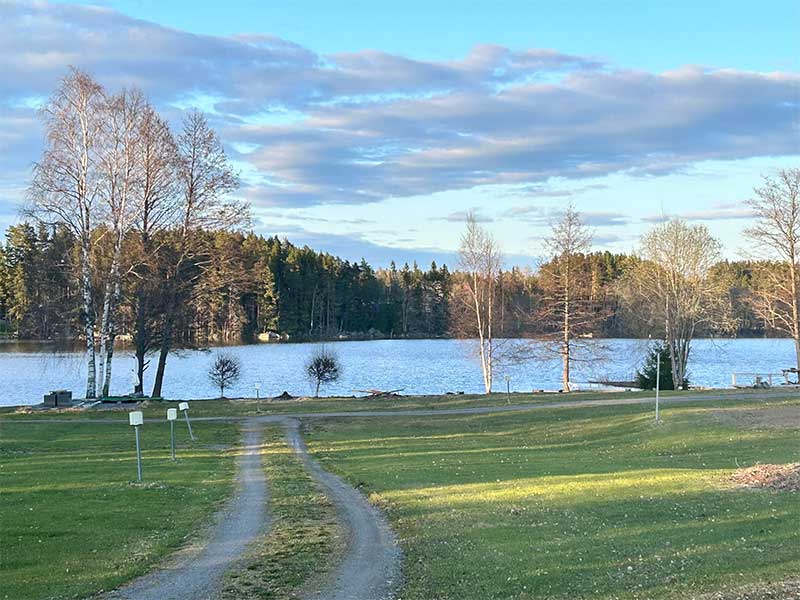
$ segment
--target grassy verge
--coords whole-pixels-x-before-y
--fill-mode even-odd
[[[168,427],[145,425],[142,430],[144,485],[136,484],[135,443],[131,426],[58,423],[29,425],[19,422],[3,423],[0,448],[0,595],[14,600],[80,598],[115,587],[147,571],[157,561],[182,545],[199,524],[205,523],[230,491],[234,473],[233,451],[224,451],[221,446],[234,446],[239,440],[238,426],[228,424],[203,424],[195,428],[200,441],[191,444],[185,429],[178,430],[178,461],[170,461]]]
[[[270,490],[270,507],[272,522],[270,530],[256,545],[242,569],[228,575],[223,598],[227,600],[286,600],[299,597],[299,591],[310,583],[314,575],[324,571],[334,550],[339,532],[334,509],[304,468],[302,463],[287,445],[282,428],[268,428],[265,434],[264,462]]]
[[[542,403],[641,398],[653,398],[653,392],[631,391],[615,392],[574,392],[566,394],[548,392],[540,393],[512,393],[510,397],[503,393],[484,395],[405,396],[385,399],[355,398],[306,398],[279,402],[267,400],[242,399],[226,400],[199,400],[191,402],[190,414],[195,417],[273,415],[300,413],[421,410],[453,409]],[[142,409],[146,418],[163,418],[167,408],[177,406],[174,402],[148,402],[141,407],[134,405],[107,405],[102,409],[50,411],[35,411],[20,414],[16,409],[0,409],[0,415],[4,419],[42,418],[47,415],[56,415],[60,418],[92,418],[103,419],[116,418],[123,419],[126,411]],[[748,394],[748,390],[727,390],[695,391],[686,392],[665,392],[661,395],[666,399],[688,395]],[[753,389],[752,394],[761,392]]]
[[[662,425],[654,425],[651,410],[638,406],[542,410],[504,415],[478,415],[416,419],[326,421],[308,438],[309,446],[324,465],[365,488],[386,509],[403,545],[405,588],[400,595],[405,600],[446,599],[684,599],[727,588],[788,579],[800,571],[800,503],[797,493],[732,489],[726,478],[739,465],[794,462],[800,453],[800,401],[728,402],[676,405],[664,409]],[[794,415],[794,422],[775,422],[751,417],[772,410]],[[746,420],[720,418],[720,411],[740,407]]]

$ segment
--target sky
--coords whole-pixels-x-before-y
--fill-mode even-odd
[[[593,230],[596,249],[631,253],[643,233],[664,217],[679,216],[707,226],[722,242],[726,258],[740,258],[749,252],[742,232],[752,216],[745,203],[765,176],[800,165],[800,2],[792,1],[746,2],[544,1],[262,2],[111,1],[99,3],[0,2],[0,232],[15,221],[43,141],[37,112],[71,64],[86,70],[111,91],[138,85],[176,127],[184,110],[198,107],[209,116],[243,182],[239,194],[251,202],[256,233],[285,236],[294,243],[382,266],[392,261],[453,262],[469,210],[498,238],[510,264],[533,265],[542,257],[547,230],[568,203],[573,203]]]

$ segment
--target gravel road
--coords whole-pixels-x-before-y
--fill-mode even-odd
[[[220,597],[222,578],[226,571],[237,563],[249,545],[269,525],[266,508],[267,498],[267,486],[260,452],[263,435],[263,425],[256,420],[246,420],[243,426],[243,439],[244,451],[237,459],[237,491],[222,511],[218,514],[209,538],[205,542],[181,551],[164,566],[103,597],[108,600],[213,600]]]
[[[401,553],[394,534],[383,514],[366,500],[364,496],[337,476],[326,471],[310,457],[299,431],[299,421],[287,420],[287,438],[294,451],[300,456],[309,472],[322,486],[335,507],[347,537],[343,557],[330,575],[323,579],[319,589],[308,593],[304,600],[387,600],[392,598],[400,577]]]

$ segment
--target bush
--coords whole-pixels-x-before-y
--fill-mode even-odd
[[[654,390],[656,386],[657,367],[660,360],[660,390],[674,390],[674,385],[672,375],[672,362],[670,357],[669,348],[666,342],[658,342],[649,348],[647,357],[642,369],[636,373],[636,382],[641,389],[648,390]],[[685,390],[688,386],[688,379],[685,379],[681,388]]]
[[[226,387],[233,384],[238,381],[241,375],[241,363],[238,358],[233,355],[226,353],[221,353],[216,356],[209,369],[208,374],[208,379],[220,389],[220,397],[224,397],[224,392]]]
[[[309,379],[315,387],[315,397],[319,397],[320,385],[338,380],[341,374],[341,369],[338,357],[335,353],[329,351],[323,346],[314,352],[309,358],[305,367],[306,373]]]

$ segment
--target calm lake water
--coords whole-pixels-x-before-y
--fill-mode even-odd
[[[448,391],[483,392],[480,368],[471,355],[471,343],[457,340],[381,340],[328,343],[339,356],[343,367],[342,380],[323,389],[324,395],[349,395],[360,389],[404,389],[404,394],[440,394]],[[82,353],[77,351],[58,352],[41,345],[2,343],[0,347],[0,405],[36,404],[42,401],[42,395],[53,389],[71,389],[76,397],[82,396],[85,384],[85,367]],[[696,340],[689,368],[692,385],[729,388],[733,371],[775,372],[794,365],[794,348],[790,339],[740,339],[736,340]],[[241,381],[225,393],[228,397],[255,396],[255,383],[260,383],[262,396],[276,396],[285,390],[294,395],[307,395],[312,389],[303,372],[303,363],[317,344],[261,344],[255,345],[228,346],[224,350],[238,356],[244,365]],[[648,341],[620,339],[588,342],[604,347],[598,359],[577,363],[573,369],[573,381],[608,380],[630,380],[646,354]],[[218,348],[205,351],[185,351],[169,356],[164,388],[165,397],[177,399],[215,397],[218,391],[208,382],[206,372]],[[505,390],[504,374],[509,374],[511,390],[560,389],[561,363],[554,355],[509,367],[496,376],[495,390]],[[111,393],[124,394],[132,391],[134,363],[131,353],[123,349],[115,359]],[[153,372],[146,372],[145,391],[150,392]]]

